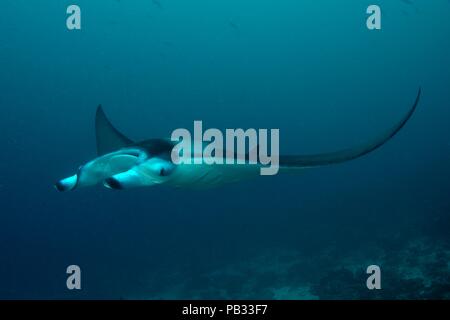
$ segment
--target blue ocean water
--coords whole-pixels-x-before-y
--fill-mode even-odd
[[[450,2],[445,0],[376,0],[382,11],[382,30],[366,29],[366,9],[373,1],[349,0],[218,0],[48,1],[2,0],[0,4],[0,143],[0,299],[180,299],[184,298],[347,299],[444,299],[450,297],[450,109]],[[53,187],[54,181],[74,173],[78,166],[96,157],[94,125],[95,107],[101,103],[112,122],[134,140],[169,136],[174,128],[192,128],[193,120],[202,120],[205,126],[220,128],[279,128],[281,153],[311,153],[332,151],[364,143],[396,123],[412,104],[420,86],[423,95],[417,111],[400,133],[380,149],[360,159],[338,165],[307,170],[300,174],[269,176],[209,190],[183,190],[162,186],[113,192],[100,186],[59,194]],[[82,29],[69,31],[66,27],[66,9],[72,3],[81,7]],[[382,269],[382,290],[368,291],[366,268],[373,263]],[[74,263],[82,269],[82,290],[68,290],[66,268]]]

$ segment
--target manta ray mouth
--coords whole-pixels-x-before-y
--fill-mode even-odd
[[[61,192],[66,191],[67,189],[67,188],[61,181],[57,181],[54,185],[57,190]]]
[[[104,184],[105,187],[112,189],[116,189],[118,190],[123,189],[123,187],[121,183],[116,179],[112,177],[105,179]]]

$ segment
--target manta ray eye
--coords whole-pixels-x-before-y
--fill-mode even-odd
[[[166,173],[164,168],[161,168],[160,171],[159,175],[161,176],[165,176]]]

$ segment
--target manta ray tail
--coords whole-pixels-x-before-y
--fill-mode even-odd
[[[335,152],[310,155],[294,155],[280,156],[280,168],[299,168],[323,166],[347,161],[358,158],[373,151],[383,145],[399,132],[411,117],[415,110],[419,102],[421,94],[421,90],[420,87],[415,101],[412,107],[399,123],[397,124],[378,138],[368,143],[358,147],[343,150]]]
[[[100,156],[127,146],[132,144],[134,142],[124,135],[114,127],[111,123],[107,118],[100,104],[97,108],[95,122],[95,127],[97,147],[97,152],[99,156]]]

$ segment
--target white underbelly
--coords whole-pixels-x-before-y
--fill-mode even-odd
[[[212,165],[200,164],[181,164],[176,167],[166,184],[177,187],[208,188],[252,178],[260,175],[260,166],[256,164],[251,165],[225,164],[216,164]]]

